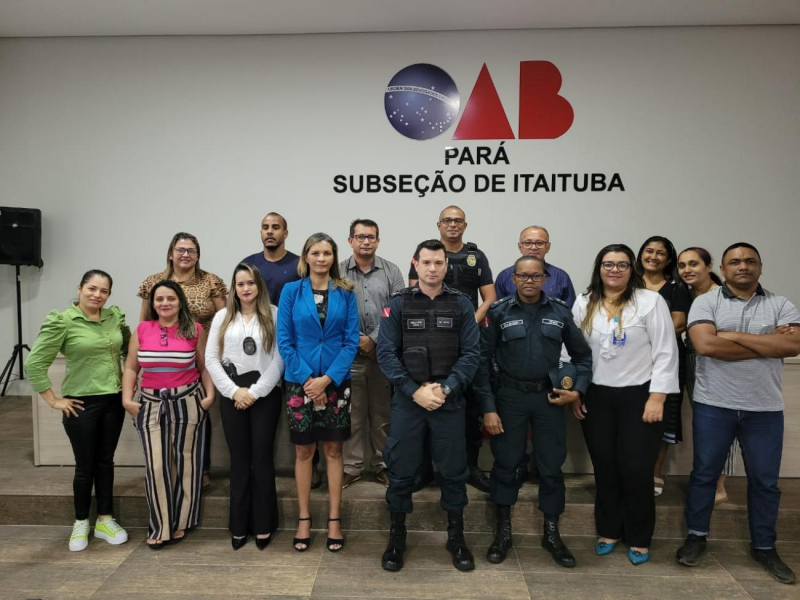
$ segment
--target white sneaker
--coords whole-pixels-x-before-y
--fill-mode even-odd
[[[75,520],[69,542],[69,551],[83,551],[88,545],[88,540],[90,525],[88,519],[86,520]]]
[[[125,529],[118,524],[113,517],[109,516],[102,520],[98,520],[95,525],[94,536],[104,540],[113,545],[117,545],[122,544],[128,541],[128,535]]]

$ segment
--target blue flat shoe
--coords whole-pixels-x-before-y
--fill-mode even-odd
[[[614,542],[608,543],[609,542],[596,541],[595,547],[596,555],[601,556],[607,555],[613,552],[618,542]]]
[[[649,553],[643,553],[629,548],[628,557],[631,563],[635,566],[637,566],[646,562],[649,560]]]

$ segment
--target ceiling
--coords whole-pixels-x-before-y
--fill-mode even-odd
[[[661,26],[708,26],[800,24],[800,0],[390,0],[0,0],[0,37],[195,35],[237,35],[509,29]]]

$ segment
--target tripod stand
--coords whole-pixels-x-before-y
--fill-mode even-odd
[[[19,366],[19,380],[24,379],[23,362],[23,349],[30,351],[30,347],[22,342],[22,320],[21,297],[20,266],[16,264],[16,296],[17,318],[17,343],[14,347],[11,357],[0,375],[0,380],[3,384],[3,388],[0,396],[5,396],[6,392],[12,373],[14,363],[18,358]]]

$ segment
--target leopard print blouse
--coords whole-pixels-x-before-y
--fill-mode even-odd
[[[226,298],[228,292],[225,284],[222,279],[212,273],[204,272],[202,276],[194,276],[180,285],[186,296],[189,310],[196,321],[202,325],[207,332],[216,311],[212,298]],[[137,295],[143,299],[148,299],[155,284],[164,279],[165,272],[160,272],[147,277],[141,284]],[[170,279],[174,281],[174,276]]]

